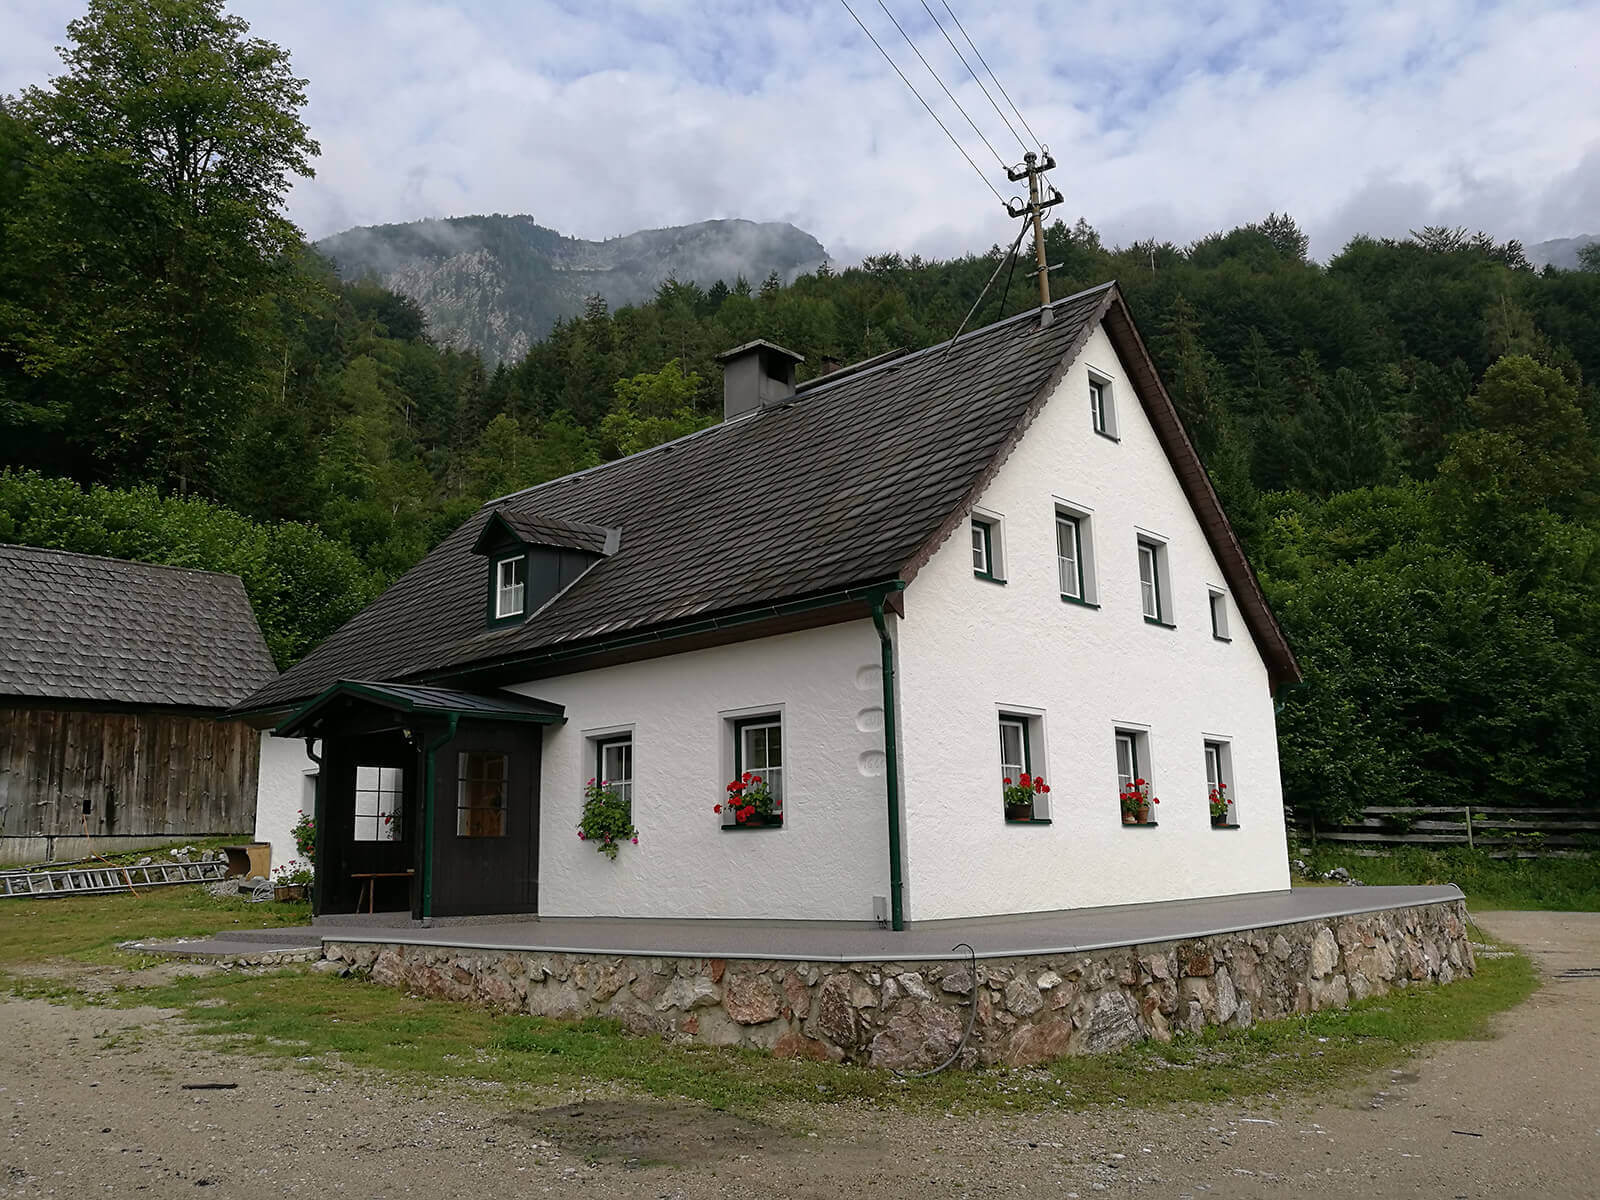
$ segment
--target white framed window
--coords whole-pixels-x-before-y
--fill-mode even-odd
[[[1119,799],[1139,785],[1150,802],[1141,819],[1131,823],[1153,825],[1157,823],[1156,794],[1154,789],[1149,734],[1147,730],[1119,725],[1114,732],[1119,806],[1127,824],[1128,807]]]
[[[403,840],[403,813],[404,769],[396,767],[371,765],[357,765],[355,779],[353,840],[360,842],[389,842]]]
[[[1237,825],[1237,813],[1231,757],[1231,744],[1225,740],[1207,739],[1204,743],[1207,789],[1208,810],[1212,813],[1212,824],[1227,827]],[[1220,821],[1216,815],[1218,803],[1223,806]]]
[[[970,521],[973,568],[975,577],[1002,584],[1005,580],[1005,551],[1002,519],[994,513],[974,511]]]
[[[523,614],[525,604],[527,556],[520,556],[498,559],[496,570],[495,618],[500,619]]]
[[[1136,540],[1140,587],[1141,607],[1145,622],[1169,627],[1173,627],[1172,599],[1168,565],[1168,555],[1165,541],[1141,531]]]
[[[633,738],[631,732],[594,738],[595,757],[594,766],[594,777],[597,782],[614,790],[627,806],[631,821],[633,800]]]
[[[1108,377],[1090,369],[1088,376],[1088,398],[1094,432],[1113,440],[1119,440],[1118,426],[1112,382]]]
[[[1046,763],[1044,716],[1042,710],[1004,705],[997,707],[1000,790],[1003,798],[1007,786],[1021,786],[1022,777],[1027,776],[1043,783]],[[1034,791],[1029,809],[1022,815],[1006,811],[1007,819],[1046,822],[1050,819],[1050,806],[1048,793]]]
[[[1016,782],[1021,776],[1031,772],[1031,758],[1027,722],[1026,718],[1002,714],[999,719],[1000,761],[1002,784]]]
[[[770,796],[770,811],[752,813],[746,821],[740,822],[738,796],[733,796],[723,805],[723,823],[725,828],[745,828],[780,827],[786,823],[788,791],[788,780],[783,714],[777,710],[727,718],[727,724],[730,735],[733,773],[732,781],[746,789],[763,787]]]
[[[1090,510],[1057,499],[1055,505],[1055,527],[1058,586],[1063,600],[1092,607],[1098,607],[1092,515]]]
[[[1226,642],[1231,640],[1226,592],[1212,587],[1208,593],[1212,635],[1217,640]]]

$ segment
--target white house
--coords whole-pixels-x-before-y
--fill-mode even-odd
[[[1288,886],[1272,692],[1299,670],[1114,285],[1108,284],[937,347],[871,361],[795,386],[795,354],[761,341],[725,354],[725,420],[693,436],[491,502],[320,648],[240,707],[289,738],[280,792],[297,807],[317,747],[318,912],[390,907],[420,918],[470,913],[907,922],[1280,890]],[[585,783],[597,775],[627,796],[640,839],[610,859],[577,835]],[[749,771],[775,792],[774,817],[738,822],[726,784]],[[1005,808],[1003,779],[1048,781],[1028,808]],[[1119,799],[1139,778],[1160,802],[1144,813]],[[1228,805],[1214,817],[1208,801],[1219,783]]]

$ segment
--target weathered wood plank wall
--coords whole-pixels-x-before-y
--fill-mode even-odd
[[[247,723],[181,714],[0,706],[0,837],[82,836],[84,829],[83,802],[89,801],[88,830],[91,836],[248,834],[253,830],[260,737]]]
[[[1580,855],[1600,850],[1600,810],[1577,808],[1518,808],[1475,806],[1369,806],[1339,825],[1329,825],[1310,816],[1290,815],[1291,826],[1301,839],[1313,842],[1347,843],[1343,848],[1351,854],[1381,854],[1384,848],[1410,845],[1436,848],[1459,845],[1486,851],[1496,858],[1558,857]]]

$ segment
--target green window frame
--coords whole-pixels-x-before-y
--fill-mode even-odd
[[[359,842],[395,842],[404,840],[403,817],[405,768],[371,764],[358,764],[355,768],[353,840]]]
[[[1136,778],[1141,777],[1138,758],[1138,734],[1120,730],[1115,733],[1117,756],[1117,765],[1119,792],[1127,790]]]
[[[1156,543],[1141,539],[1137,543],[1138,547],[1142,610],[1146,622],[1154,624],[1166,624],[1162,607],[1161,592],[1160,546]]]
[[[734,777],[738,778],[747,771],[761,776],[773,793],[775,814],[780,820],[780,828],[786,817],[786,796],[785,739],[781,714],[766,714],[732,721]],[[728,819],[725,809],[724,829],[772,828],[775,826],[741,825]]]
[[[974,516],[971,521],[973,561],[974,574],[979,578],[994,580],[998,578],[994,570],[993,537],[993,523]]]
[[[1226,603],[1226,593],[1213,589],[1208,592],[1210,614],[1213,638],[1218,641],[1231,642]]]

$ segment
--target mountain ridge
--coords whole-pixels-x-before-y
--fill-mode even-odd
[[[785,283],[828,260],[826,250],[815,237],[786,222],[756,222],[734,218],[637,231],[597,242],[569,236],[539,224],[531,215],[495,213],[356,227],[321,239],[315,244],[348,282],[369,277],[417,302],[427,318],[431,335],[443,345],[477,349],[490,364],[517,360],[559,320],[581,314],[588,296],[599,295],[613,308],[650,299],[659,285],[670,278],[710,287],[720,279],[731,286],[740,274],[757,284],[774,270]]]

